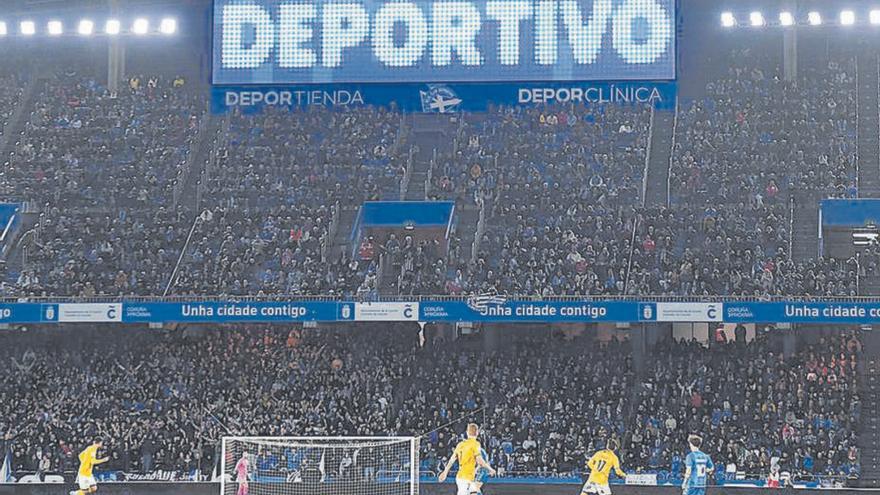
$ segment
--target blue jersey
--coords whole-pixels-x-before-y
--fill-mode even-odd
[[[703,488],[707,486],[710,473],[714,471],[714,464],[708,455],[698,450],[688,454],[685,461],[685,466],[690,469],[690,476],[685,482],[687,487],[692,488]]]
[[[481,483],[485,483],[489,478],[489,474],[488,470],[478,465],[475,476],[475,482]],[[480,452],[481,457],[487,462],[489,458],[485,450],[481,447]]]

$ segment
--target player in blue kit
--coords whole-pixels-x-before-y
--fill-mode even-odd
[[[683,486],[682,484],[683,495],[705,495],[708,478],[710,473],[714,471],[714,465],[709,456],[701,451],[702,438],[696,435],[690,435],[688,440],[690,451],[685,460],[686,467]]]
[[[479,465],[476,472],[473,487],[477,490],[472,492],[472,494],[482,494],[482,487],[488,479],[490,475],[489,471],[485,468]],[[489,457],[485,450],[481,446],[480,453],[484,460],[489,461]]]

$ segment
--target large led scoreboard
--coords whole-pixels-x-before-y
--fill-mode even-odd
[[[563,99],[599,100],[645,100],[645,91],[660,88],[661,98],[676,75],[676,0],[213,0],[212,80],[216,94],[226,105],[273,104],[303,105],[326,100],[324,92],[341,90],[380,95],[394,85],[406,95],[405,84],[418,85],[418,100],[442,98],[464,101],[457,93],[466,92],[469,100],[479,99],[480,91],[497,96],[505,86],[518,99],[561,100],[555,89],[563,89]]]

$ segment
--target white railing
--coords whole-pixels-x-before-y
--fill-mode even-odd
[[[856,270],[856,294],[861,295],[861,269],[860,256],[855,256]]]
[[[231,125],[231,115],[227,114],[224,118],[219,130],[215,137],[213,148],[205,163],[197,181],[196,190],[196,211],[201,210],[202,199],[206,191],[214,169],[219,161],[221,152],[225,151],[228,144],[229,132]]]
[[[794,205],[795,203],[794,199],[791,195],[789,198],[789,234],[788,259],[791,260],[793,255],[793,241],[794,231],[793,227],[794,223]]]
[[[482,238],[485,233],[486,227],[486,201],[480,198],[479,203],[480,209],[479,216],[472,245],[472,249],[470,263],[472,264],[476,262]]]
[[[653,106],[651,108],[649,128],[648,141],[644,167],[643,173],[642,186],[641,203],[643,207],[646,205],[646,200],[648,180],[648,176],[651,158],[653,151],[653,136],[655,120],[656,108],[657,107]]]
[[[37,91],[37,87],[43,79],[35,76],[28,81],[28,85],[24,88],[16,107],[5,126],[0,129],[0,157],[7,158],[12,151],[9,143],[15,138],[12,138],[18,133],[12,132],[25,126],[28,122],[23,120],[27,111],[31,108],[33,99]],[[15,146],[17,142],[10,143]]]
[[[671,193],[672,173],[672,169],[675,158],[675,156],[677,137],[678,115],[679,115],[680,103],[676,100],[675,111],[673,118],[673,125],[671,149],[667,171],[666,186],[667,184],[666,199],[667,208],[671,203]]]
[[[400,184],[399,197],[401,201],[405,200],[409,187],[413,172],[414,154],[413,146],[410,146],[404,171],[404,175],[401,180]]]
[[[339,201],[336,201],[331,207],[331,219],[328,228],[328,232],[334,237],[337,235],[339,227],[341,214],[341,205]]]
[[[205,113],[200,120],[197,134],[191,145],[185,161],[177,175],[177,179],[174,185],[172,196],[174,206],[178,205],[183,194],[186,184],[205,139],[212,120],[211,113]]]
[[[321,258],[323,264],[327,262],[329,250],[338,232],[339,228],[341,212],[341,206],[339,201],[336,201],[334,205],[331,206],[331,218],[326,232],[322,236],[320,240],[321,246]]]
[[[406,121],[406,114],[402,114],[400,118],[399,126],[393,142],[389,150],[389,156],[394,156],[406,140],[406,138],[408,135],[408,127]]]
[[[401,263],[398,276],[397,278],[397,282],[396,291],[398,295],[400,295],[400,291],[406,272],[405,267],[405,263]]]
[[[12,215],[9,219],[3,230],[2,234],[0,234],[0,242],[5,242],[7,237],[11,230],[16,217],[16,215]]]
[[[379,262],[377,270],[377,288],[381,285],[384,275],[386,269],[388,264],[388,254],[383,252],[379,256]]]
[[[840,303],[848,304],[857,303],[867,303],[880,304],[880,296],[828,296],[818,297],[806,295],[781,296],[777,295],[712,295],[708,296],[692,295],[635,294],[631,295],[564,295],[544,296],[510,293],[497,294],[510,300],[536,302],[603,302],[618,301],[641,302],[686,302],[717,303],[746,302],[764,303],[771,302]],[[253,302],[282,302],[347,301],[351,299],[341,295],[306,295],[294,293],[286,293],[251,295],[235,295],[214,293],[198,295],[135,295],[131,294],[84,296],[10,296],[0,297],[0,302],[9,303],[97,303],[120,302],[137,303],[152,302],[181,303],[204,302],[226,302],[230,303]],[[468,301],[469,295],[432,294],[408,295],[404,297],[389,295],[376,297],[375,302]]]
[[[435,168],[437,164],[438,155],[436,147],[432,152],[432,157],[429,163],[424,186],[424,199],[429,201],[433,188],[433,180],[434,176]]]
[[[181,249],[178,259],[166,286],[163,297],[168,296],[168,294],[175,283],[179,270],[192,238],[192,237],[204,214],[205,213],[196,215],[184,245]]]
[[[877,61],[876,68],[878,75],[877,81],[880,82],[880,55],[877,55]],[[878,122],[880,122],[880,105],[872,110],[878,113]],[[858,181],[857,184],[857,196],[861,196],[861,191],[860,184]],[[877,101],[880,102],[880,84],[879,83],[875,89],[878,91],[878,97]],[[879,154],[876,156],[880,156],[880,140],[878,140],[878,149],[874,150]],[[876,128],[872,130],[880,135],[880,128]],[[857,171],[857,181],[860,180],[858,169]],[[873,172],[879,174],[880,174],[880,169],[878,169]],[[857,167],[859,161],[857,159]]]
[[[638,228],[640,221],[638,214],[635,218],[632,232],[631,237],[631,243],[624,285],[624,294],[628,294],[629,292],[630,279],[632,267],[633,257],[635,249],[635,244],[637,233]]]
[[[856,157],[855,170],[856,180],[857,196],[861,196],[860,171],[860,127],[861,127],[859,118],[860,112],[861,87],[859,83],[860,76],[859,78],[860,67],[859,58],[857,55],[855,58],[856,69],[855,74],[855,82],[857,90],[856,96],[855,109],[856,135],[856,142],[855,153]]]
[[[320,246],[320,254],[322,263],[326,263],[328,255],[330,245],[332,237],[331,238],[326,230],[322,235],[319,240]]]

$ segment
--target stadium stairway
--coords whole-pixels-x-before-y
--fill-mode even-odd
[[[792,233],[793,239],[791,257],[797,261],[804,261],[817,258],[818,252],[818,224],[819,220],[818,205],[819,197],[803,192],[799,192],[792,195],[794,199],[792,214]]]
[[[861,474],[859,482],[862,487],[880,488],[880,417],[876,413],[880,408],[880,332],[862,332],[864,346],[860,365],[859,384],[861,401],[857,440],[861,458]]]
[[[458,237],[461,248],[460,256],[454,260],[447,257],[447,265],[454,273],[454,268],[464,266],[470,262],[479,218],[479,209],[472,205],[456,205],[453,236]],[[398,283],[401,272],[401,264],[394,264],[385,270],[379,283],[379,290],[382,295],[399,295]]]
[[[351,244],[351,235],[359,210],[358,208],[348,208],[342,207],[337,222],[334,227],[336,231],[332,233],[331,245],[327,255],[329,260],[337,260],[341,257],[343,253],[346,253],[346,257],[350,257],[353,247]]]
[[[4,274],[4,280],[0,280],[12,284],[16,283],[21,272],[24,268],[27,262],[28,253],[34,248],[34,243],[39,243],[39,230],[38,225],[40,214],[26,209],[21,216],[21,224],[19,228],[19,234],[12,247],[2,260],[3,265],[2,270]]]
[[[401,199],[407,201],[424,201],[430,199],[430,188],[435,158],[439,154],[450,154],[454,149],[460,122],[461,115],[415,113],[408,116],[408,123],[411,130],[411,144],[414,150],[413,161],[405,191]],[[455,235],[459,237],[462,247],[462,259],[469,261],[479,215],[479,211],[475,206],[456,204]],[[379,291],[384,295],[398,294],[398,283],[401,272],[399,264],[386,267],[379,282]],[[343,229],[339,230],[337,236],[343,235]],[[344,226],[346,222],[341,220],[339,225]],[[345,233],[350,232],[351,223]]]
[[[410,114],[410,126],[412,130],[412,144],[416,146],[411,174],[404,199],[411,201],[421,201],[427,199],[427,184],[430,174],[432,162],[435,152],[447,152],[452,150],[454,143],[456,124],[449,116],[442,114]]]
[[[652,111],[651,120],[650,136],[647,153],[645,177],[645,185],[643,193],[644,206],[660,206],[668,204],[668,186],[670,167],[675,139],[675,124],[677,116],[677,105],[675,111],[656,109]]]
[[[455,234],[459,239],[461,247],[461,258],[458,263],[469,263],[473,254],[473,250],[477,227],[480,215],[480,211],[478,207],[470,205],[459,207],[457,206],[456,230]]]
[[[421,134],[416,134],[415,152],[413,156],[413,164],[407,188],[403,199],[409,201],[421,201],[427,199],[427,181],[432,158],[435,148],[427,146],[425,142],[418,142]]]
[[[384,296],[392,296],[399,295],[400,292],[398,287],[400,278],[402,271],[400,264],[392,264],[385,269],[379,281],[379,293]]]
[[[207,180],[207,174],[212,166],[217,162],[218,155],[225,144],[225,139],[228,134],[228,130],[230,119],[229,115],[223,118],[215,117],[208,113],[204,114],[200,122],[199,131],[192,144],[188,154],[183,174],[179,177],[175,187],[174,201],[176,206],[182,206],[187,211],[200,213],[203,198],[200,186]]]
[[[34,103],[35,97],[38,91],[45,86],[46,79],[38,77],[32,77],[23,91],[23,95],[9,121],[0,136],[0,163],[8,164],[10,156],[14,151],[20,137],[34,107]]]
[[[27,263],[27,256],[33,249],[34,243],[39,242],[39,233],[40,205],[35,202],[29,202],[25,206],[21,216],[22,222],[19,229],[20,235],[4,258],[2,271],[5,281],[9,283],[15,283],[21,271]],[[8,164],[23,134],[25,126],[29,120],[35,104],[35,97],[46,85],[46,76],[34,76],[29,80],[27,85],[24,89],[22,97],[0,137],[0,163]],[[9,200],[20,200],[25,198],[5,198]]]
[[[858,188],[860,197],[869,198],[880,198],[880,63],[877,52],[873,49],[863,51],[858,58],[858,99],[857,109],[858,140]]]

